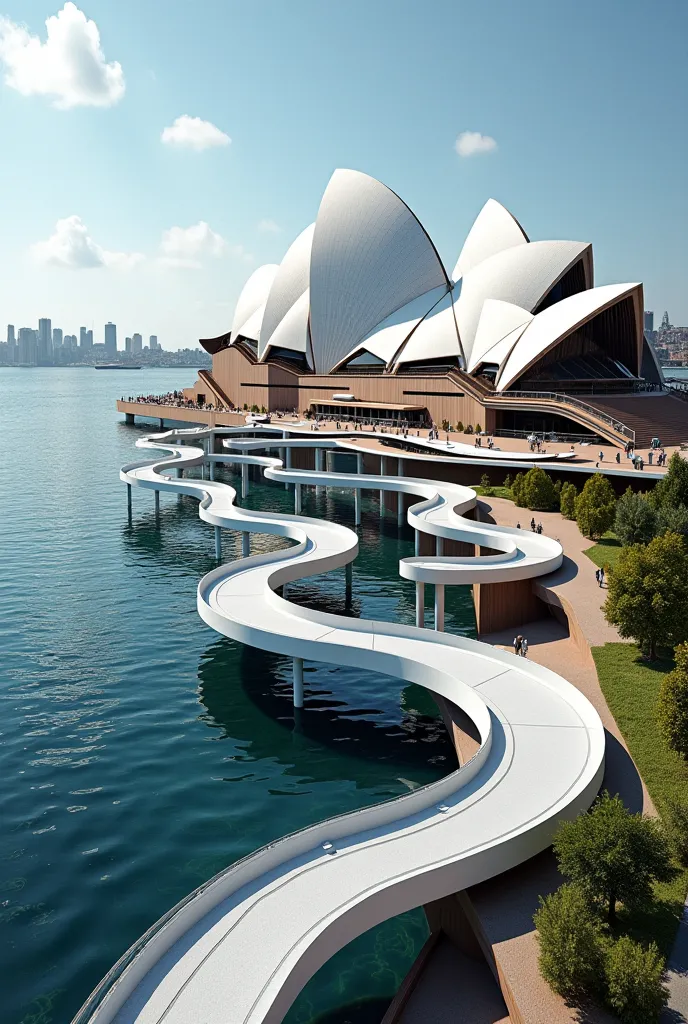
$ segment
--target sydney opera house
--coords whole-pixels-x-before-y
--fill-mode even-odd
[[[643,287],[639,282],[595,285],[592,245],[585,241],[531,240],[514,216],[495,200],[489,199],[475,220],[450,274],[426,230],[402,199],[382,183],[359,171],[338,169],[328,183],[315,221],[292,242],[280,264],[261,265],[243,286],[228,334],[200,341],[213,358],[212,371],[201,371],[196,386],[185,393],[217,408],[280,410],[375,422],[475,424],[492,433],[521,435],[534,430],[570,437],[599,437],[622,445],[634,431],[639,445],[659,431],[664,443],[673,443],[673,432],[684,433],[685,405],[663,389],[661,370],[643,332]]]

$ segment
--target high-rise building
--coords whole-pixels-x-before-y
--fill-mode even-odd
[[[151,335],[149,339],[149,347],[150,351],[154,351],[159,349],[157,336]]]
[[[141,354],[143,346],[142,343],[142,335],[139,333],[134,333],[132,336],[132,353],[137,354]]]
[[[653,311],[644,310],[644,328],[645,332],[653,333],[654,328],[654,315]]]
[[[18,338],[18,355],[17,362],[26,365],[36,365],[37,361],[37,331],[31,328],[20,328]]]
[[[79,345],[80,349],[85,350],[87,346],[87,331],[86,327],[82,326],[79,330]]]
[[[38,324],[37,361],[40,364],[46,364],[52,362],[52,331],[51,320],[46,318],[40,318]]]
[[[670,329],[672,325],[669,320],[668,311],[665,311],[662,318],[661,325],[661,330],[666,330]]]
[[[89,329],[86,333],[86,339],[87,347],[89,350],[93,349],[94,342],[93,339],[93,330]]]
[[[8,363],[14,363],[16,360],[16,346],[15,329],[14,325],[8,324],[7,328],[6,339],[8,347]]]
[[[105,325],[104,332],[104,338],[105,350],[108,356],[116,357],[117,349],[117,333],[116,324],[109,322]]]
[[[63,330],[59,328],[53,328],[52,335],[53,346],[53,350],[62,348],[63,344]]]
[[[125,352],[129,354],[131,353],[132,347],[132,338],[130,337],[126,337],[125,340]]]

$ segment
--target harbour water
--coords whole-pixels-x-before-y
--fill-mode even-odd
[[[390,678],[306,663],[306,707],[297,729],[291,706],[290,661],[221,638],[202,623],[195,610],[197,580],[214,564],[212,529],[198,519],[195,499],[162,494],[160,520],[156,524],[152,493],[134,490],[132,524],[127,519],[125,490],[118,477],[119,466],[138,457],[133,444],[146,428],[126,426],[113,407],[122,389],[160,393],[193,383],[193,370],[145,370],[133,376],[82,369],[2,369],[0,659],[0,984],[3,1024],[66,1024],[117,957],[164,912],[214,873],[268,841],[325,817],[385,799],[439,777],[455,767],[454,755],[436,710],[425,691]],[[287,1015],[289,1024],[375,1024],[426,937],[424,917],[418,910],[376,928],[339,953],[309,984]],[[398,577],[397,559],[412,552],[412,536],[406,527],[399,536],[393,516],[381,521],[373,492],[364,500],[361,551],[354,568],[354,615],[412,623],[414,587]],[[333,612],[344,612],[344,571],[294,584],[289,597]],[[353,524],[353,499],[332,489],[319,496],[307,488],[303,512]],[[447,592],[446,629],[476,635],[470,591],[457,587]],[[292,511],[293,494],[256,478],[247,503],[256,508]],[[224,534],[225,559],[240,554],[235,535]],[[277,538],[256,537],[254,551],[278,545]]]

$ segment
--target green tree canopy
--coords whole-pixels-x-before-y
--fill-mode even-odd
[[[568,519],[572,520],[576,518],[575,511],[575,503],[578,492],[576,486],[572,483],[565,483],[562,488],[560,496],[560,509],[563,516]]]
[[[657,715],[660,729],[669,746],[688,759],[688,643],[682,643],[675,648],[675,668],[664,677],[660,690]]]
[[[617,502],[614,527],[615,532],[624,545],[643,543],[648,543],[656,533],[657,527],[657,513],[645,494],[634,493],[629,487]]]
[[[558,508],[559,500],[551,478],[541,467],[534,467],[525,474],[521,494],[522,500],[521,504],[530,509],[546,511]]]
[[[622,549],[616,566],[608,578],[608,594],[605,606],[606,620],[616,626],[622,637],[635,639],[645,654],[654,660],[658,644],[669,647],[688,641],[688,552],[682,538],[675,534],[667,533],[653,539],[647,546],[633,545]]]
[[[679,534],[684,537],[684,539],[688,537],[688,508],[684,505],[673,506],[669,505],[664,505],[657,511],[657,532],[663,533],[668,532]]]
[[[603,967],[602,930],[599,918],[591,914],[586,898],[578,886],[570,884],[562,886],[556,891],[540,901],[540,907],[534,916],[540,950],[539,957],[540,973],[554,990],[564,996],[573,996],[586,994],[601,988]]]
[[[653,881],[669,881],[674,875],[668,842],[659,824],[653,819],[630,813],[618,796],[611,797],[606,791],[589,812],[561,825],[555,836],[553,844],[561,872],[579,887],[591,903],[605,909],[609,923],[615,921],[617,902],[630,906],[643,906],[651,901]]]
[[[651,1024],[657,1020],[662,1009],[668,1001],[668,991],[663,983],[665,978],[665,961],[654,941],[647,949],[627,936],[621,936],[616,942],[608,944],[605,967],[608,1006],[616,1013],[623,1024]]]
[[[657,484],[652,493],[652,501],[656,508],[675,507],[682,505],[688,507],[688,462],[676,451],[669,460],[667,473],[661,481]]]
[[[522,494],[525,476],[522,472],[516,473],[516,475],[511,486],[511,493],[516,506],[523,507],[524,503],[522,499],[523,495]]]
[[[611,527],[614,521],[616,506],[616,496],[608,478],[601,473],[596,473],[587,479],[581,492],[576,499],[575,506],[576,518],[579,528],[584,535],[592,539],[598,539]]]

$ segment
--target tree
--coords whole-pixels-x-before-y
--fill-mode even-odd
[[[617,503],[614,524],[614,529],[622,544],[627,545],[641,543],[648,543],[656,533],[657,525],[657,514],[654,508],[645,495],[633,492],[629,487]]]
[[[669,880],[675,876],[668,841],[657,821],[628,811],[618,795],[612,797],[605,791],[589,812],[561,825],[554,838],[553,847],[562,873],[578,885],[591,904],[605,910],[609,923],[615,922],[618,901],[630,907],[647,905],[652,898],[652,882]]]
[[[576,518],[575,511],[575,503],[578,492],[576,486],[572,483],[565,483],[562,488],[560,496],[560,509],[563,516],[568,519],[572,520]]]
[[[608,594],[604,609],[607,621],[617,627],[622,637],[634,639],[649,658],[655,660],[657,645],[674,646],[688,640],[688,549],[679,535],[667,533],[654,539],[647,545],[632,545],[621,549],[617,565],[608,577]]]
[[[677,858],[683,866],[688,867],[688,804],[669,799],[666,803],[663,815],[672,847]]]
[[[475,432],[476,434],[480,434],[482,432],[482,428],[480,424],[478,422],[475,427]]]
[[[600,919],[591,914],[586,898],[578,886],[567,884],[540,901],[540,907],[534,916],[540,950],[539,957],[539,968],[543,977],[555,991],[565,996],[582,995],[601,988],[603,964],[602,943],[603,934]]]
[[[669,532],[680,534],[684,539],[688,538],[688,507],[681,505],[676,506],[664,505],[657,511],[657,532],[662,533]]]
[[[492,496],[494,492],[491,483],[489,475],[486,473],[481,476],[480,485],[484,495],[487,496]]]
[[[459,420],[457,424],[456,429],[457,433],[465,432],[464,431],[464,427],[463,422]]]
[[[613,489],[607,477],[600,473],[596,473],[587,479],[581,492],[576,499],[575,506],[576,518],[579,528],[584,535],[592,539],[598,539],[611,527],[614,521],[616,505],[616,497]]]
[[[660,688],[657,715],[659,727],[668,745],[688,760],[688,643],[682,643],[675,649],[675,668],[665,676]]]
[[[523,507],[524,503],[522,499],[522,494],[525,476],[522,472],[519,472],[514,479],[511,488],[511,493],[516,506]]]
[[[688,507],[688,462],[676,451],[670,458],[666,475],[655,487],[652,493],[652,501],[656,508],[677,507],[682,505]]]
[[[526,472],[521,492],[523,505],[533,510],[551,510],[557,508],[559,503],[551,477],[541,467],[535,467]]]
[[[668,1000],[668,991],[663,983],[665,978],[665,961],[654,941],[646,948],[626,936],[622,936],[615,942],[608,944],[606,956],[605,971],[608,1004],[624,1024],[649,1024],[656,1020]]]
[[[503,481],[503,485],[506,490],[510,490],[513,482],[510,474],[507,474]]]

